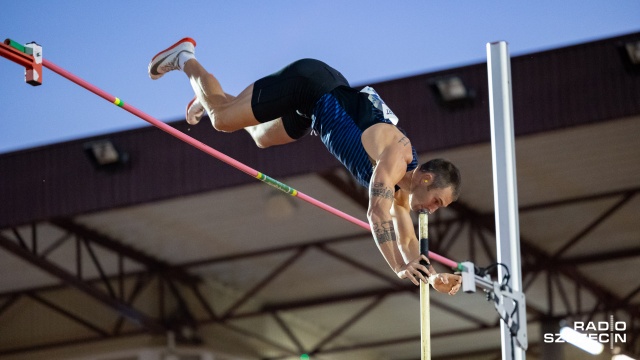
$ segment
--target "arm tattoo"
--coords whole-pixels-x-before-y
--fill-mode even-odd
[[[373,223],[373,231],[375,239],[379,245],[389,241],[397,241],[393,221],[384,221],[380,223]]]
[[[388,199],[393,200],[393,192],[391,189],[384,186],[384,183],[380,182],[375,182],[372,186],[370,191],[370,195],[373,197],[382,197]]]
[[[398,142],[405,146],[409,145],[410,143],[409,139],[405,136],[401,138]]]

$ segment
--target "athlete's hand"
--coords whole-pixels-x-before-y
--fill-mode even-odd
[[[439,273],[431,276],[429,280],[435,290],[442,293],[447,293],[450,295],[455,295],[459,290],[461,286],[462,280],[461,276],[453,274],[447,273]]]
[[[422,256],[412,261],[407,264],[403,265],[397,273],[397,276],[402,279],[409,279],[414,285],[419,286],[421,280],[422,282],[428,283],[427,277],[431,275],[435,275],[436,273],[432,267],[428,269],[427,266],[420,264],[421,259],[428,262],[428,258],[424,255],[420,255]]]

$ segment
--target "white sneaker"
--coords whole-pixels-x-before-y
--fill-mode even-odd
[[[158,79],[168,72],[174,70],[180,70],[179,59],[180,54],[185,52],[194,55],[196,43],[193,39],[187,37],[180,40],[168,48],[155,55],[148,66],[148,72],[151,79]]]
[[[194,97],[189,103],[186,108],[186,120],[188,124],[194,125],[198,124],[204,114],[205,110],[201,103],[199,101],[197,97]]]

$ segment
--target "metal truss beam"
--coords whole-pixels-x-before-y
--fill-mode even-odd
[[[25,297],[36,301],[86,327],[95,335],[84,340],[78,339],[0,351],[0,355],[71,344],[155,332],[148,324],[138,330],[122,332],[122,320],[110,331],[98,327],[89,319],[81,318],[60,307],[55,308],[46,303],[46,292],[72,287],[88,293],[98,301],[112,307],[123,318],[139,313],[132,305],[139,292],[155,277],[170,290],[159,290],[157,302],[163,302],[164,291],[170,291],[180,304],[184,291],[191,291],[198,301],[188,304],[184,301],[179,306],[189,319],[183,320],[196,327],[215,324],[260,341],[288,356],[306,350],[317,355],[419,341],[420,336],[357,344],[340,348],[325,346],[361,318],[365,316],[384,298],[397,294],[411,293],[418,296],[414,288],[401,284],[396,280],[333,249],[331,244],[368,239],[369,234],[365,233],[328,239],[320,239],[304,244],[293,245],[200,260],[182,264],[169,264],[144,254],[134,248],[85,227],[69,219],[57,219],[50,222],[67,232],[46,248],[39,246],[37,224],[31,224],[31,238],[25,238],[17,230],[13,231],[15,239],[0,236],[0,247],[63,279],[65,284],[0,293],[0,313],[4,312],[19,300]],[[361,271],[386,282],[389,286],[360,293],[333,294],[323,297],[285,303],[266,304],[257,311],[237,312],[242,304],[268,286],[272,280],[294,263],[297,254],[310,248],[314,248]],[[214,308],[212,300],[203,296],[201,279],[189,272],[201,266],[287,252],[295,254],[272,270],[271,274],[256,285],[243,297],[224,311]],[[60,274],[60,269],[46,257],[74,236],[81,246],[98,246],[119,256],[142,265],[147,270],[110,275],[103,272],[97,279],[83,279],[70,273]],[[356,313],[333,330],[312,349],[304,349],[295,330],[280,316],[285,312],[310,307],[350,301],[355,299],[371,300],[367,308]],[[576,283],[577,292],[588,290],[600,300],[600,304],[589,312],[628,310],[637,319],[638,309],[630,304],[630,300],[640,289],[635,290],[623,298],[617,298],[577,272],[576,266],[602,261],[637,256],[640,252],[638,248],[628,251],[615,251],[595,257],[584,256],[563,258],[563,265],[558,267],[563,275]],[[492,216],[476,212],[465,204],[451,205],[457,217],[444,221],[434,218],[434,228],[442,241],[437,245],[447,251],[458,239],[460,231],[468,225],[473,237],[470,244],[479,243],[486,254],[489,250],[483,233],[492,230]],[[239,328],[233,324],[235,319],[265,316],[273,318],[284,331],[295,348],[276,343],[259,334]],[[469,332],[495,328],[499,321],[490,323],[436,301],[433,305],[474,325]],[[540,270],[545,253],[529,245],[525,239],[523,249],[529,260],[524,266],[525,274]],[[121,296],[115,296],[116,291],[95,293],[97,287],[106,283],[122,284],[123,279],[137,278],[135,287],[126,298],[123,290],[117,291]],[[336,187],[350,194],[355,201],[366,206],[367,202],[366,192],[354,192],[339,181],[344,178],[337,173],[327,177]],[[556,276],[549,276],[549,293],[555,288],[568,309],[569,294]],[[163,322],[165,310],[158,310],[157,318],[147,317],[147,321],[156,326],[157,332],[166,332],[170,326]],[[595,196],[587,198],[547,204],[553,206],[606,198],[606,196]],[[208,315],[204,318],[192,318],[192,306],[201,306]],[[546,312],[530,307],[529,312],[537,319],[547,316]],[[630,191],[613,193],[609,196],[630,196]],[[578,305],[571,313],[584,314]],[[533,211],[544,207],[532,205],[527,211]]]
[[[93,286],[85,282],[61,267],[49,261],[38,256],[29,249],[22,246],[0,234],[0,247],[13,254],[66,283],[66,284],[79,290],[126,317],[135,323],[143,326],[153,333],[165,333],[168,329],[156,320],[124,303]]]
[[[134,248],[120,246],[117,241],[87,230],[69,220],[56,220],[54,224],[63,226],[67,231],[73,231],[75,236],[82,236],[90,242],[99,237],[101,241],[94,243],[114,251],[124,250],[128,258],[141,259],[150,265],[150,269],[162,269],[164,274],[180,274],[172,279],[180,284],[183,289],[191,289],[199,300],[200,305],[204,307],[209,315],[208,319],[192,319],[194,326],[217,324],[239,332],[239,328],[231,324],[233,320],[251,317],[270,316],[297,309],[341,302],[347,302],[356,299],[370,299],[377,304],[388,295],[411,293],[417,296],[416,290],[411,286],[402,285],[398,281],[377,272],[373,269],[331,249],[328,245],[345,241],[354,241],[362,239],[362,235],[320,240],[307,244],[288,246],[268,250],[202,260],[197,263],[157,266],[142,254],[137,254]],[[330,256],[387,282],[389,287],[362,293],[341,294],[325,298],[312,299],[302,302],[278,304],[267,304],[261,310],[250,313],[236,313],[236,309],[251,296],[255,295],[280,273],[284,271],[301,253],[310,247],[314,247]],[[277,267],[264,281],[259,283],[241,299],[231,306],[223,316],[217,316],[211,306],[210,301],[203,297],[198,287],[200,282],[191,280],[195,277],[189,273],[189,268],[220,262],[231,261],[292,251],[294,255]],[[102,273],[98,278],[88,279],[71,279],[63,285],[28,289],[0,294],[0,299],[4,297],[8,298],[2,308],[10,307],[22,294],[31,294],[31,298],[42,303],[46,301],[44,296],[39,294],[83,283],[81,290],[108,282],[115,282],[134,277],[138,278],[136,285],[126,300],[119,303],[135,312],[131,304],[142,288],[147,285],[154,274],[146,270],[107,276]],[[97,327],[88,320],[79,317],[61,307],[47,306],[58,313],[84,325],[99,335],[93,341],[127,335],[120,331],[122,323],[117,324],[111,333]],[[445,303],[434,301],[434,305],[453,315],[458,316],[478,326],[479,329],[491,327],[492,325],[463,312],[448,307]],[[360,318],[366,315],[369,311],[362,311],[331,332],[332,336],[327,338],[313,349],[314,353],[319,354],[323,352],[322,346],[340,334]],[[32,255],[32,261],[37,264],[48,262],[26,247],[25,242],[3,238],[5,247],[11,247],[6,242],[16,245],[10,248],[19,248],[21,253]],[[29,351],[38,348],[47,348],[46,343],[27,348],[0,351],[1,354]],[[260,335],[243,330],[246,336],[251,336],[264,342],[269,342]],[[53,347],[72,344],[73,340],[48,344]],[[180,297],[178,288],[174,286],[174,296]],[[105,297],[113,298],[103,292],[101,299]],[[43,269],[48,270],[55,265],[51,264]],[[289,326],[280,319],[281,326]],[[157,302],[163,302],[160,294]],[[121,312],[120,316],[125,316],[129,313]],[[187,279],[187,283],[180,283],[183,279]],[[270,346],[281,346],[271,342]],[[70,279],[73,274],[66,274]]]

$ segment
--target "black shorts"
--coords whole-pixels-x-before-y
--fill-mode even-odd
[[[262,123],[276,119],[281,117],[286,132],[293,139],[297,139],[305,135],[311,127],[311,113],[317,101],[325,94],[342,85],[349,86],[348,81],[336,70],[321,61],[312,59],[303,59],[295,62],[278,71],[255,82],[251,102],[253,114],[258,121]]]

